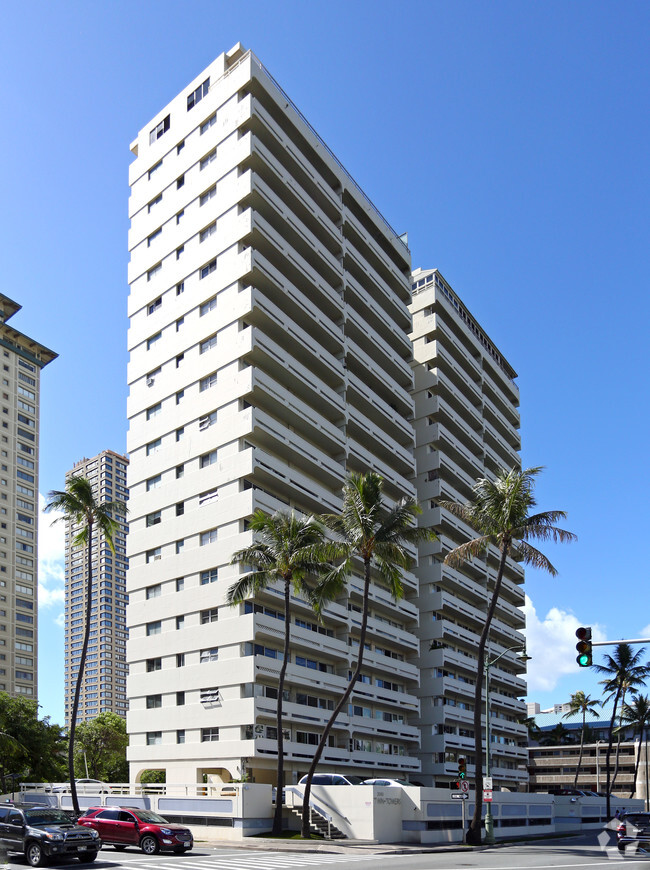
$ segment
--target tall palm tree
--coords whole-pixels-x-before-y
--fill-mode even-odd
[[[580,690],[570,696],[569,709],[562,718],[567,719],[580,714],[582,717],[582,722],[579,757],[574,782],[574,788],[577,789],[578,780],[580,771],[583,753],[586,725],[586,718],[587,714],[600,718],[596,708],[601,706],[599,702],[592,699],[589,695],[585,695],[584,691]]]
[[[625,704],[622,707],[620,718],[622,728],[632,727],[635,733],[639,735],[639,750],[637,753],[632,788],[629,797],[633,798],[635,794],[642,748],[647,740],[647,729],[650,722],[650,698],[646,695],[638,695],[631,705]]]
[[[227,598],[228,604],[235,605],[277,583],[281,583],[284,599],[284,640],[283,657],[278,680],[277,715],[277,744],[278,748],[276,804],[272,832],[274,836],[280,836],[283,826],[282,817],[284,776],[283,723],[283,699],[285,679],[290,652],[290,596],[292,588],[302,597],[312,598],[308,580],[311,575],[316,577],[326,569],[321,554],[324,538],[324,527],[314,516],[298,517],[295,513],[277,512],[271,516],[258,509],[253,515],[249,525],[255,536],[254,544],[232,554],[231,564],[242,564],[253,569],[250,573],[244,575],[228,589]]]
[[[570,730],[559,721],[551,730],[542,732],[541,738],[539,742],[541,746],[570,745],[574,743],[574,737]]]
[[[370,585],[373,572],[379,582],[387,586],[396,601],[403,597],[402,570],[409,568],[413,562],[406,545],[436,538],[431,530],[416,527],[415,522],[421,510],[416,500],[410,496],[401,497],[391,509],[383,503],[383,479],[378,473],[370,472],[350,474],[343,488],[343,507],[340,515],[324,515],[321,520],[337,536],[327,552],[330,557],[343,559],[342,563],[326,577],[321,589],[328,599],[341,590],[347,576],[351,573],[353,558],[362,561],[364,581],[361,622],[356,666],[346,689],[327,722],[308,771],[303,800],[302,823],[302,837],[309,838],[309,804],[312,778],[338,715],[344,710],[360,676],[363,660],[368,618]]]
[[[471,501],[465,504],[443,501],[437,502],[440,506],[457,516],[478,532],[479,536],[451,550],[444,559],[445,564],[457,567],[486,552],[493,546],[498,549],[499,559],[495,583],[478,645],[474,711],[475,753],[475,782],[477,799],[467,838],[469,845],[481,844],[482,801],[478,799],[483,789],[483,755],[481,714],[485,659],[485,650],[493,617],[501,589],[504,570],[508,556],[546,571],[554,576],[558,573],[547,557],[529,543],[530,539],[543,541],[568,542],[575,540],[576,535],[553,525],[566,517],[565,512],[556,510],[540,513],[530,513],[536,505],[534,494],[535,477],[542,471],[541,466],[521,470],[515,467],[511,470],[501,469],[494,480],[483,478],[476,480]]]
[[[616,735],[616,750],[614,767],[614,771],[611,782],[611,791],[613,794],[617,777],[619,772],[621,743],[623,739],[626,728],[622,723],[621,716],[623,710],[626,705],[626,697],[628,693],[634,698],[637,694],[637,686],[629,682],[629,680],[625,680],[622,685],[622,690],[620,695],[619,712],[619,725],[614,732]],[[609,703],[613,698],[615,693],[611,693],[603,698],[603,703]]]
[[[605,655],[605,665],[593,665],[598,672],[605,675],[605,679],[601,681],[605,692],[609,697],[614,699],[612,716],[608,730],[608,743],[606,757],[606,811],[608,819],[611,814],[611,792],[612,786],[610,772],[610,762],[615,724],[620,701],[625,692],[633,690],[643,685],[650,674],[650,663],[642,664],[641,660],[645,653],[645,648],[641,648],[634,653],[630,644],[620,643],[615,647],[613,655]]]
[[[68,769],[73,807],[76,814],[80,814],[74,771],[74,743],[78,708],[81,688],[83,680],[90,630],[92,603],[92,556],[93,528],[103,536],[112,553],[115,553],[114,536],[120,524],[113,518],[114,514],[126,515],[126,504],[121,501],[110,501],[98,502],[95,498],[92,485],[85,477],[73,476],[66,481],[66,491],[49,491],[45,511],[63,513],[52,522],[69,521],[79,529],[72,542],[73,546],[87,546],[86,608],[84,638],[76,681],[70,722],[68,752]]]

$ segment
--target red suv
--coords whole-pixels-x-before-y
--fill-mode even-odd
[[[193,843],[193,836],[188,828],[167,822],[163,817],[149,810],[132,807],[95,807],[87,809],[78,820],[78,824],[93,828],[98,832],[103,843],[112,845],[119,851],[131,845],[140,847],[145,854],[153,855],[160,850],[170,850],[176,853],[181,853],[191,850]]]

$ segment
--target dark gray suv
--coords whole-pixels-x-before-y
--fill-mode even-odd
[[[30,866],[38,867],[46,863],[51,858],[78,858],[81,862],[89,863],[95,860],[102,843],[97,832],[77,824],[63,811],[55,807],[24,805],[0,805],[0,847],[9,852],[22,852]]]

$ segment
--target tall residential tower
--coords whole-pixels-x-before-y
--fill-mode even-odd
[[[412,275],[413,346],[415,359],[415,394],[417,487],[425,524],[435,526],[441,540],[421,546],[418,574],[421,651],[420,670],[422,781],[447,788],[457,779],[459,757],[466,758],[470,779],[473,773],[474,726],[473,722],[476,651],[498,566],[498,551],[492,547],[486,558],[476,558],[459,570],[442,565],[443,558],[452,548],[477,534],[451,513],[437,506],[437,500],[467,502],[476,478],[494,476],[499,469],[520,466],[519,397],[515,372],[438,270],[417,270]],[[525,725],[526,707],[520,699],[526,693],[525,666],[516,658],[516,649],[524,646],[523,569],[509,558],[487,648],[490,660],[512,647],[490,671],[491,771],[495,787],[515,788],[526,783],[527,734]]]
[[[114,554],[101,533],[93,546],[94,555],[92,560],[94,606],[92,610],[89,643],[77,717],[78,722],[93,719],[101,712],[113,712],[125,717],[127,708],[126,689],[127,668],[126,663],[126,571],[127,567],[126,548],[127,519],[122,515],[115,515],[118,528],[114,536]],[[77,675],[86,621],[88,554],[86,546],[73,547],[73,541],[80,528],[68,520],[66,524],[65,556],[65,725],[70,726]],[[80,460],[65,476],[85,477],[91,483],[96,501],[128,501],[126,481],[127,457],[105,449],[94,458]]]
[[[130,492],[128,593],[129,755],[133,780],[146,768],[165,768],[168,783],[249,776],[272,782],[276,765],[275,701],[283,633],[281,596],[274,590],[232,609],[224,597],[240,570],[229,565],[232,553],[252,542],[246,523],[255,509],[338,512],[347,472],[374,469],[384,477],[387,499],[415,493],[409,250],[253,54],[238,45],[221,55],[143,128],[132,145],[129,251],[129,478]],[[364,674],[349,709],[336,725],[322,764],[368,775],[377,771],[399,776],[418,771],[418,729],[406,721],[417,709],[418,668],[409,662],[418,653],[415,574],[405,576],[406,596],[396,604],[381,587],[373,585]],[[347,683],[358,643],[362,580],[357,573],[345,595],[329,607],[321,626],[305,602],[294,598],[293,645],[287,676],[285,752],[288,782],[306,771],[324,724]]]
[[[37,700],[37,678],[38,628],[37,620],[38,504],[40,374],[43,367],[58,355],[6,323],[22,306],[0,293],[0,344],[2,352],[2,423],[0,429],[0,691]]]

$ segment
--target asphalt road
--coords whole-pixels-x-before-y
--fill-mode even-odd
[[[539,870],[581,868],[605,868],[614,864],[627,870],[650,869],[650,855],[639,854],[622,857],[607,835],[590,834],[577,837],[498,846],[492,848],[452,850],[445,848],[430,852],[418,852],[381,854],[365,849],[356,852],[353,846],[347,847],[345,854],[305,851],[294,846],[291,852],[280,851],[277,843],[272,850],[263,847],[254,849],[234,848],[226,844],[219,846],[196,846],[193,852],[180,856],[165,853],[147,857],[135,848],[119,853],[110,847],[104,848],[93,865],[82,865],[77,862],[53,865],[62,868],[91,867],[95,870],[210,870],[297,870],[304,868],[342,870],[349,867],[355,870],[475,870]],[[27,866],[23,856],[11,855],[10,868],[23,868]]]

